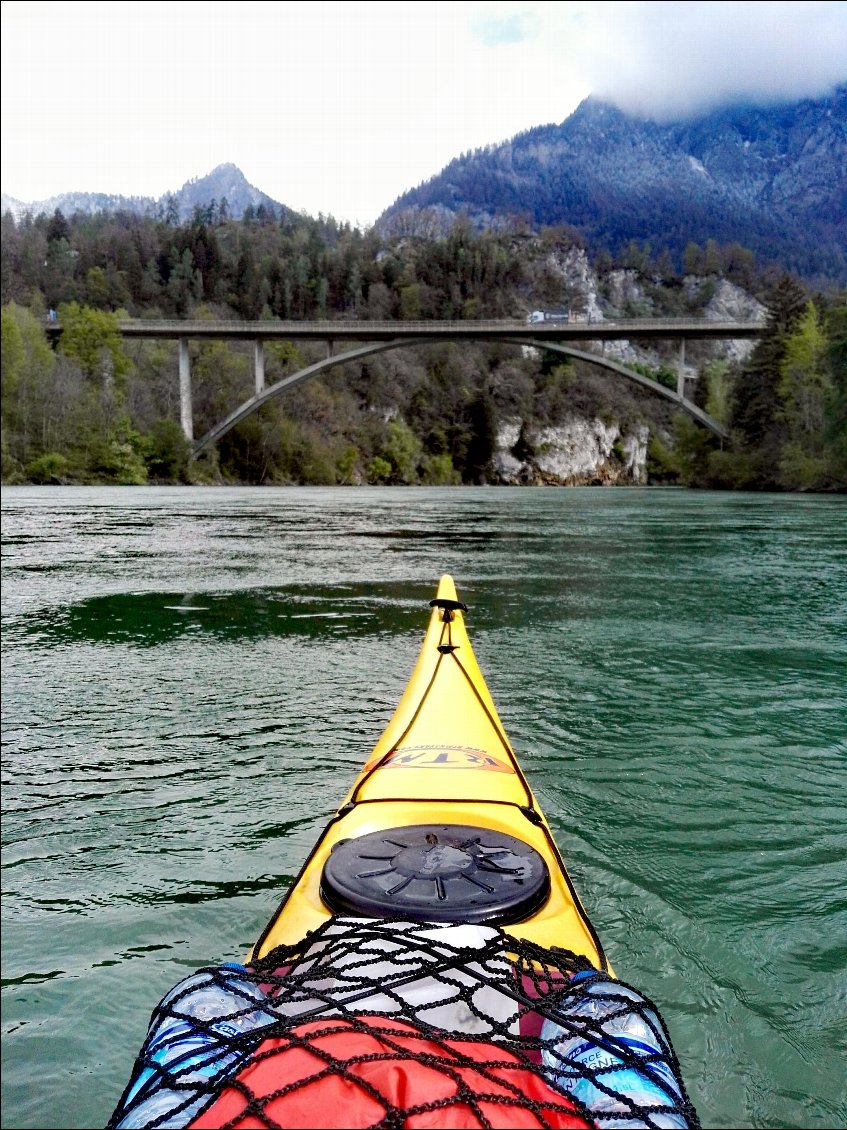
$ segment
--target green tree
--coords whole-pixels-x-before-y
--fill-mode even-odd
[[[706,412],[719,422],[726,425],[730,419],[733,378],[730,365],[726,360],[715,360],[706,365],[703,370],[701,378],[705,385],[705,398],[704,407]]]
[[[71,301],[76,297],[77,289],[75,278],[78,258],[78,252],[72,248],[66,238],[48,241],[47,250],[42,279],[43,291],[47,304],[52,308],[58,307],[61,303]]]
[[[82,373],[82,381],[65,401],[64,416],[65,449],[73,469],[84,481],[134,483],[146,482],[145,445],[142,435],[133,427],[126,410],[127,381],[133,368],[119,331],[117,315],[71,303],[59,310],[63,331],[59,345],[60,359]],[[72,369],[65,376],[72,376]]]
[[[820,438],[824,427],[825,404],[831,389],[827,352],[828,344],[823,325],[815,305],[809,301],[804,312],[786,339],[783,355],[780,361],[778,390],[792,439],[807,440],[814,436]]]
[[[148,481],[147,460],[149,456],[149,441],[134,429],[127,417],[120,417],[109,430],[95,439],[88,447],[88,473],[95,482],[103,481],[126,485],[142,485]]]
[[[2,409],[2,427],[3,477],[7,479],[17,474],[27,464],[58,442],[56,427],[58,404],[54,380],[56,357],[45,338],[41,322],[28,310],[13,303],[3,309],[0,330],[2,341],[2,383],[0,387],[0,405]]]
[[[60,353],[77,363],[85,374],[92,379],[100,379],[107,383],[113,382],[121,386],[132,365],[124,349],[116,315],[72,302],[62,307],[59,312],[63,330],[59,345]]]
[[[86,273],[85,280],[85,295],[88,306],[102,309],[107,307],[109,303],[109,287],[106,272],[101,266],[90,267]]]
[[[68,241],[71,236],[71,230],[67,220],[61,210],[57,208],[54,212],[47,226],[46,235],[48,242],[60,241],[61,240]]]
[[[826,315],[827,347],[827,357],[830,375],[830,389],[827,397],[824,433],[828,465],[829,484],[842,491],[847,490],[847,291],[842,291]]]
[[[406,484],[416,481],[418,464],[422,453],[422,446],[420,441],[405,422],[399,419],[394,419],[388,422],[386,429],[386,437],[383,448],[382,455],[389,460],[392,470],[391,476],[393,481]]]
[[[696,242],[689,242],[686,246],[683,255],[683,269],[685,274],[697,276],[704,273],[704,264],[705,258],[703,250]]]
[[[191,454],[191,448],[183,433],[179,424],[174,419],[157,419],[151,430],[145,460],[149,478],[173,482],[187,482],[189,478],[189,466]]]
[[[391,463],[379,456],[375,456],[371,462],[368,471],[368,482],[377,484],[387,482],[391,477],[393,468]]]
[[[700,426],[687,414],[680,413],[674,420],[674,435],[673,464],[677,472],[679,481],[684,485],[691,486],[702,484],[708,477],[709,459],[714,450],[714,438],[706,429]],[[654,457],[658,454],[654,447]]]
[[[541,424],[557,424],[567,411],[571,392],[576,378],[571,363],[567,361],[563,363],[558,361],[555,354],[545,353],[542,363],[542,369],[535,382],[533,412]]]
[[[399,299],[400,303],[399,316],[402,320],[419,320],[422,314],[421,297],[421,289],[419,284],[415,283],[404,287],[400,290]]]
[[[768,320],[765,334],[742,369],[734,389],[730,421],[736,444],[749,452],[758,468],[758,486],[775,488],[781,486],[777,472],[779,466],[782,446],[788,439],[787,426],[779,392],[782,364],[790,335],[807,308],[808,297],[803,287],[792,276],[784,275],[768,294]]]
[[[69,480],[71,472],[71,465],[66,456],[57,452],[47,452],[33,459],[25,466],[25,477],[27,481],[40,485],[61,484]]]
[[[470,434],[465,463],[465,478],[474,483],[485,482],[496,447],[497,431],[496,409],[490,395],[482,390],[473,400],[469,406],[469,428]]]
[[[451,456],[445,452],[437,455],[426,454],[422,457],[421,466],[421,480],[424,484],[435,486],[458,485],[461,481],[461,476],[454,466]]]
[[[22,331],[14,313],[17,308],[14,303],[3,309],[0,318],[0,353],[2,360],[2,396],[12,396],[16,390],[23,371],[25,356]]]
[[[187,247],[181,252],[174,248],[172,254],[167,286],[167,297],[175,313],[182,318],[188,314],[194,302],[199,300],[203,292],[203,278],[195,263],[192,251]]]
[[[2,457],[2,481],[14,480],[20,470],[19,447],[19,391],[25,360],[23,338],[20,327],[13,313],[14,304],[2,310],[0,317],[0,354],[2,358],[2,382],[0,386],[0,453]]]
[[[336,467],[337,479],[340,484],[347,485],[353,484],[356,480],[357,468],[359,461],[359,453],[357,448],[352,444],[346,446],[336,460]]]

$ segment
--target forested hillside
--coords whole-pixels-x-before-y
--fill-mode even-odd
[[[558,481],[544,470],[544,448],[574,420],[599,421],[610,437],[604,464],[578,481],[634,482],[626,437],[645,435],[649,481],[743,488],[843,490],[847,484],[847,299],[843,290],[815,295],[789,276],[761,271],[752,252],[736,244],[688,244],[682,273],[666,254],[655,259],[645,244],[631,243],[615,257],[604,251],[590,258],[578,234],[568,229],[476,231],[460,219],[438,236],[385,237],[332,223],[249,208],[239,221],[197,204],[188,223],[131,214],[52,216],[2,220],[2,476],[8,482],[471,483],[503,481],[504,456],[520,464],[522,482]],[[117,317],[269,319],[460,319],[525,317],[532,309],[560,304],[601,317],[708,312],[726,291],[762,301],[769,311],[769,333],[747,357],[704,345],[689,350],[693,396],[733,432],[725,446],[651,394],[587,366],[512,346],[443,345],[385,353],[311,381],[267,405],[223,438],[211,454],[194,461],[180,429],[177,343],[121,340]],[[196,343],[191,345],[196,436],[220,420],[253,391],[252,352],[250,344]],[[324,355],[324,346],[267,345],[267,384]],[[675,383],[670,354],[630,351],[629,361],[665,383]],[[54,352],[43,331],[50,310],[56,310],[65,330]]]

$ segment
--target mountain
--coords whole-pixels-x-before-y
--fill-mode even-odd
[[[28,214],[34,216],[42,214],[51,215],[58,209],[67,217],[76,213],[91,214],[102,212],[112,213],[122,211],[132,212],[144,215],[155,213],[157,205],[153,198],[136,196],[130,197],[110,194],[73,192],[65,193],[39,201],[23,202],[3,192],[0,196],[0,210],[2,214],[11,213],[17,221]]]
[[[235,164],[228,163],[220,165],[207,175],[189,180],[177,192],[167,193],[159,198],[74,192],[66,193],[38,202],[21,202],[3,193],[0,208],[3,214],[10,212],[18,219],[25,215],[53,214],[58,208],[67,218],[75,213],[89,214],[124,211],[145,215],[169,215],[176,221],[183,222],[191,218],[196,207],[207,209],[214,203],[217,209],[226,200],[226,214],[233,218],[241,218],[248,207],[255,209],[263,207],[279,217],[291,211],[250,184]]]
[[[665,248],[679,261],[689,243],[738,243],[755,251],[763,263],[772,262],[811,280],[847,281],[847,85],[840,86],[828,97],[768,107],[733,105],[693,119],[663,124],[630,116],[608,103],[590,96],[561,124],[536,127],[506,142],[460,156],[429,181],[401,196],[376,222],[381,233],[433,234],[464,213],[477,228],[527,222],[532,227],[567,225],[579,231],[592,251],[622,252],[631,241],[648,242],[654,254]]]
[[[762,266],[773,264],[814,284],[847,283],[847,83],[827,97],[772,106],[733,105],[688,120],[664,123],[633,117],[602,100],[590,96],[561,124],[535,127],[505,142],[456,157],[440,174],[402,195],[375,223],[378,235],[441,235],[464,214],[476,228],[574,228],[592,252],[624,253],[632,242],[649,245],[654,257],[666,249],[680,268],[688,244],[738,244],[755,252]],[[2,213],[23,214],[127,211],[185,222],[197,208],[218,210],[225,200],[227,216],[239,219],[249,207],[292,216],[292,211],[250,184],[234,164],[224,164],[160,198],[112,196],[99,193],[69,193],[29,204],[2,195]]]

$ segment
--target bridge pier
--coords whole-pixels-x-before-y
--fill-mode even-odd
[[[254,341],[254,361],[255,391],[257,395],[261,394],[265,388],[265,363],[264,342],[261,338]]]
[[[678,372],[677,375],[677,393],[680,398],[683,398],[685,393],[685,339],[681,338],[679,344]]]
[[[179,366],[181,425],[186,439],[192,444],[194,439],[193,430],[193,414],[189,346],[189,339],[182,336],[179,340]]]

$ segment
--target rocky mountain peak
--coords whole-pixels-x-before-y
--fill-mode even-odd
[[[288,209],[248,182],[242,171],[234,163],[222,163],[205,175],[191,179],[177,190],[165,193],[160,198],[137,196],[129,197],[90,192],[68,192],[39,201],[23,202],[2,193],[2,213],[11,212],[17,220],[26,215],[53,214],[57,209],[67,216],[77,213],[89,214],[124,211],[144,215],[164,215],[172,213],[179,223],[191,218],[196,207],[207,208],[214,202],[218,206],[226,200],[226,214],[235,219],[241,218],[248,207],[255,209],[262,207],[278,216],[287,213]]]

